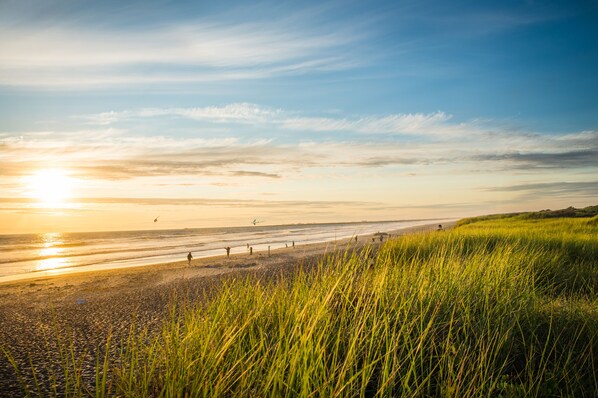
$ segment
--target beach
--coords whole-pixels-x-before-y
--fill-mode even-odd
[[[299,245],[338,241],[349,237],[370,235],[380,231],[390,231],[428,224],[445,222],[445,220],[398,220],[392,221],[271,225],[202,228],[160,229],[129,231],[113,231],[62,233],[45,233],[22,235],[0,235],[0,283],[64,274],[156,265],[176,262],[186,258],[190,252],[194,258],[215,257],[222,255],[226,247],[230,248],[230,254],[246,254],[252,247],[253,253]]]
[[[368,235],[357,238],[310,244],[272,250],[269,256],[267,251],[214,257],[193,259],[190,266],[184,261],[137,267],[43,277],[0,284],[0,341],[11,353],[22,368],[27,368],[30,356],[33,363],[47,365],[58,361],[59,347],[55,347],[57,335],[64,337],[69,335],[77,352],[88,357],[90,378],[93,373],[97,349],[102,350],[109,334],[113,342],[126,338],[133,324],[139,329],[147,329],[150,333],[158,331],[162,322],[169,317],[169,305],[173,302],[193,302],[204,299],[229,278],[242,278],[250,276],[260,278],[274,278],[281,273],[288,272],[299,266],[309,266],[315,264],[327,253],[343,252],[348,249],[359,249],[367,246],[375,250],[380,244],[379,235]],[[3,357],[0,361],[0,391],[20,391],[19,383],[11,365]],[[393,236],[437,229],[437,223],[387,232]]]

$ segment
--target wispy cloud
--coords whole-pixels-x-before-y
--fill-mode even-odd
[[[146,108],[135,110],[111,111],[88,115],[76,116],[90,124],[101,125],[112,125],[121,122],[146,118],[173,117],[184,118],[212,123],[265,124],[284,130],[320,132],[353,132],[371,134],[449,135],[459,132],[463,133],[470,126],[463,124],[448,124],[452,116],[440,111],[428,114],[420,113],[396,114],[353,118],[339,117],[323,117],[303,116],[296,112],[260,106],[252,103],[234,103],[226,105],[189,108]]]
[[[192,108],[150,108],[112,112],[83,116],[84,123],[94,122],[97,126],[82,130],[62,133],[53,131],[0,133],[0,174],[6,176],[21,175],[48,164],[75,170],[82,178],[125,179],[146,176],[212,176],[277,179],[307,168],[376,168],[403,167],[405,172],[413,172],[414,167],[437,167],[436,172],[447,173],[453,165],[498,171],[513,170],[530,173],[553,169],[598,168],[598,131],[587,131],[568,134],[552,135],[517,130],[489,121],[454,122],[452,117],[442,112],[423,114],[366,115],[361,117],[331,116],[321,117],[246,103],[235,103],[227,105]],[[175,116],[200,121],[198,136],[205,126],[225,124],[231,126],[230,132],[218,138],[204,138],[130,134],[121,122],[137,124],[139,130],[158,119]],[[263,130],[256,138],[241,138],[246,128]],[[282,131],[292,135],[285,140],[264,138],[270,136],[280,136]],[[306,138],[296,133],[307,133],[312,137],[322,134],[321,138]],[[381,134],[374,142],[368,138],[371,134]]]
[[[543,152],[539,151],[527,153],[514,152],[499,154],[485,154],[480,156],[476,156],[473,160],[494,161],[504,161],[510,163],[512,167],[525,170],[534,168],[541,169],[551,169],[574,168],[593,166],[598,166],[598,145],[592,148],[575,150],[562,149],[558,153],[554,150],[550,152]]]
[[[566,197],[573,196],[577,197],[598,198],[598,181],[578,181],[576,182],[566,182],[530,183],[488,188],[484,189],[493,192],[516,192],[521,194],[519,198],[558,197]]]
[[[339,118],[321,118],[299,117],[289,118],[281,121],[282,128],[296,130],[340,132],[353,132],[373,134],[380,133],[409,134],[414,134],[425,133],[429,135],[434,135],[448,132],[447,126],[442,123],[447,121],[452,117],[442,112],[437,112],[428,114],[417,113],[413,114],[394,114],[378,117],[375,116],[355,119]]]
[[[214,80],[263,78],[270,76],[351,68],[363,62],[352,55],[364,36],[344,28],[326,29],[313,27],[306,23],[289,25],[273,22],[230,24],[198,20],[174,24],[162,24],[157,26],[123,27],[108,29],[95,28],[91,25],[61,25],[33,24],[21,26],[10,24],[0,25],[0,85],[17,86],[62,86],[125,85],[151,83],[176,83],[210,81]]]
[[[275,122],[285,114],[282,110],[259,106],[255,104],[247,103],[234,103],[221,106],[196,107],[190,108],[146,108],[135,110],[115,111],[111,111],[88,115],[81,115],[73,117],[84,120],[88,123],[94,125],[109,125],[124,121],[146,118],[171,117],[177,117],[214,123],[271,123]]]
[[[218,198],[158,198],[146,197],[142,198],[134,197],[83,197],[73,199],[77,204],[97,204],[120,205],[146,205],[150,206],[171,205],[178,206],[233,207],[276,208],[326,208],[347,207],[366,207],[379,206],[382,204],[378,202],[355,201],[321,200],[312,201],[308,200],[250,200]],[[4,203],[20,205],[35,204],[37,200],[28,198],[0,197],[0,203]]]
[[[318,117],[301,115],[299,112],[261,106],[250,103],[233,103],[228,105],[190,108],[144,108],[136,110],[111,111],[88,115],[80,115],[75,117],[96,125],[114,125],[120,122],[146,118],[169,117],[177,117],[212,123],[263,124],[282,130],[317,132],[351,132],[369,134],[394,134],[440,136],[450,136],[474,131],[474,124],[450,123],[452,116],[441,111],[430,113],[401,113],[377,116],[353,117]]]
[[[364,147],[378,147],[379,150],[366,155],[349,158],[357,164],[372,165],[426,163],[437,161],[450,162],[457,158],[474,161],[497,161],[517,167],[528,165],[542,167],[578,167],[597,164],[593,162],[594,152],[598,150],[598,131],[593,130],[563,134],[546,134],[523,130],[512,125],[490,120],[476,119],[464,122],[454,121],[453,115],[440,111],[429,113],[400,113],[351,117],[341,115],[313,116],[302,112],[271,108],[248,103],[236,103],[227,105],[200,108],[144,109],[137,111],[124,111],[128,116],[140,118],[166,115],[187,118],[202,122],[262,126],[273,134],[289,131],[301,133],[331,133],[314,142],[304,141],[301,145],[317,151],[319,147],[329,150],[328,144],[343,146],[360,137],[369,139],[369,135],[385,135],[384,142],[379,145],[369,143]]]
[[[236,170],[238,171],[233,171],[228,174],[235,177],[257,177],[276,178],[281,178],[281,174],[269,173],[254,171],[242,171]]]
[[[224,12],[190,3],[171,7],[157,6],[151,1],[122,5],[112,2],[92,3],[77,7],[61,3],[49,5],[42,1],[23,1],[0,4],[0,79],[0,85],[36,87],[122,86],[268,78],[274,76],[353,69],[390,56],[409,54],[416,58],[424,51],[435,51],[439,45],[464,36],[478,36],[543,22],[562,15],[564,11],[537,6],[519,7],[486,6],[468,7],[441,4],[407,4],[362,7],[336,2],[295,5],[288,3],[274,5],[262,3],[227,5]],[[402,67],[403,71],[409,74],[416,72],[414,67]],[[418,62],[418,66],[429,71],[429,63]],[[393,70],[401,69],[402,63],[393,63]]]

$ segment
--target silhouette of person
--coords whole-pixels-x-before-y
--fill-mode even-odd
[[[440,224],[439,223],[437,231],[442,231],[443,229],[442,225]]]
[[[187,256],[188,261],[188,265],[191,265],[191,261],[193,258],[192,254],[191,253],[190,251]]]
[[[251,247],[249,248],[250,252],[250,255],[254,254],[253,253],[253,247]]]
[[[295,245],[295,243],[293,240],[292,242],[292,246],[294,249]]]
[[[226,250],[227,256],[228,257],[230,256],[230,252],[231,248],[227,246],[228,247],[223,248]]]

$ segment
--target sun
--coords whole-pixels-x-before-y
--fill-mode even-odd
[[[61,169],[46,169],[40,170],[25,178],[29,197],[36,199],[39,203],[45,207],[60,207],[65,205],[71,197],[74,184],[74,180],[70,177],[68,171]]]

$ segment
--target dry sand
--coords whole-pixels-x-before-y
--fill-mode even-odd
[[[151,331],[158,330],[162,321],[167,317],[169,304],[176,294],[177,299],[194,300],[202,299],[224,280],[251,275],[267,277],[291,270],[300,265],[315,263],[327,252],[369,244],[375,237],[374,247],[380,243],[376,236],[360,236],[357,244],[346,239],[335,242],[312,244],[273,250],[270,256],[264,252],[242,254],[196,259],[188,266],[187,261],[114,270],[98,271],[39,278],[0,284],[0,344],[11,352],[20,367],[27,366],[30,357],[34,364],[55,366],[59,363],[55,337],[57,332],[62,336],[70,335],[74,346],[80,354],[87,352],[89,367],[83,372],[92,377],[94,360],[98,347],[105,345],[107,334],[111,332],[114,342],[126,337],[133,323]],[[20,387],[13,369],[4,356],[0,354],[0,396],[20,395]],[[437,225],[426,225],[395,231],[386,231],[394,236],[421,231],[434,230]],[[50,382],[42,376],[41,383],[47,386]]]

